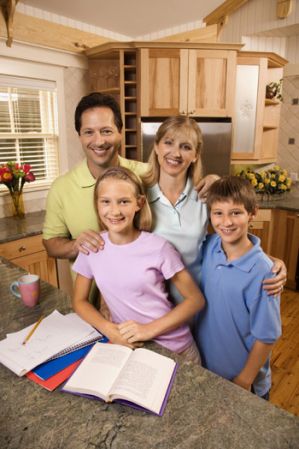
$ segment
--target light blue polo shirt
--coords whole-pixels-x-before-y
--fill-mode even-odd
[[[194,189],[192,181],[188,178],[186,185],[175,205],[172,205],[170,201],[164,196],[158,184],[155,185],[148,190],[148,198],[152,212],[154,225],[153,232],[163,237],[175,246],[181,255],[184,263],[198,285],[200,281],[201,261],[201,252],[202,244],[206,236],[208,223],[208,217],[207,206],[198,198],[198,194]],[[172,284],[171,289],[172,298],[177,303],[182,301],[181,295]]]
[[[196,324],[195,335],[203,362],[203,366],[225,378],[231,380],[240,373],[246,362],[253,345],[257,340],[270,344],[274,343],[281,334],[280,303],[278,296],[268,296],[262,287],[262,281],[267,278],[272,277],[271,269],[273,264],[260,248],[260,239],[252,235],[248,235],[254,245],[246,254],[234,261],[227,261],[226,256],[221,246],[221,238],[216,234],[209,235],[204,245],[203,254],[201,288],[207,302],[204,310],[199,314]],[[253,385],[255,393],[262,397],[270,389],[271,385],[270,361],[268,360],[258,373]]]

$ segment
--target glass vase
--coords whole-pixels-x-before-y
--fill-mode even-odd
[[[19,191],[14,191],[10,193],[12,199],[13,211],[13,216],[17,218],[23,218],[25,215],[24,203],[23,198],[23,193]]]

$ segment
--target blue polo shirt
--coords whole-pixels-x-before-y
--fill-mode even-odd
[[[202,256],[201,252],[202,244],[207,234],[208,217],[207,206],[198,197],[198,195],[193,186],[192,180],[189,177],[183,191],[174,206],[162,192],[158,184],[148,189],[147,195],[153,216],[153,232],[163,237],[173,245],[181,255],[184,263],[198,285],[200,281],[201,261]],[[170,287],[171,296],[177,304],[183,300],[173,284]]]
[[[245,254],[237,260],[228,261],[221,245],[221,238],[216,234],[207,237],[203,250],[203,254],[201,288],[207,302],[205,308],[199,315],[196,322],[195,336],[203,361],[203,366],[225,378],[231,380],[241,372],[256,340],[270,344],[274,343],[281,334],[280,303],[278,296],[269,296],[262,288],[262,280],[274,276],[271,272],[272,264],[271,260],[265,255],[260,247],[260,240],[256,236],[248,235],[254,246]],[[262,397],[271,387],[270,359],[268,360],[259,372],[253,384],[254,392]]]

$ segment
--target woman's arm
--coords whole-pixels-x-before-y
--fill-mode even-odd
[[[118,325],[121,335],[127,339],[129,343],[131,343],[150,340],[160,335],[175,329],[185,323],[204,307],[205,301],[203,296],[189,273],[186,269],[184,269],[176,274],[170,279],[174,284],[184,299],[183,302],[178,305],[162,317],[147,324],[140,324],[132,320],[124,322]]]
[[[268,296],[274,295],[272,296],[277,295],[281,293],[286,282],[287,278],[287,269],[285,264],[282,260],[275,258],[271,256],[268,256],[274,263],[272,270],[273,273],[276,273],[276,276],[272,278],[266,279],[263,282],[263,287],[265,291],[266,289]]]
[[[195,186],[194,187],[198,194],[200,199],[203,201],[206,200],[207,196],[208,190],[210,187],[215,181],[219,179],[219,176],[215,174],[209,174],[202,178],[199,183]]]
[[[248,358],[244,367],[242,370],[233,380],[234,383],[247,390],[250,390],[253,382],[262,366],[264,365],[271,351],[273,344],[267,344],[257,340],[254,344],[249,354]]]
[[[72,305],[75,312],[83,319],[102,333],[113,343],[124,345],[133,348],[137,346],[128,342],[125,337],[122,336],[119,331],[117,325],[105,319],[97,309],[88,301],[89,293],[91,288],[92,280],[85,277],[79,274],[77,275],[74,287],[74,292],[72,300]]]

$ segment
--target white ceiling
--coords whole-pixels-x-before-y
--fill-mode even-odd
[[[66,0],[20,0],[23,4],[94,26],[133,38],[176,27],[201,20],[225,1],[223,0],[86,0],[82,1]]]

